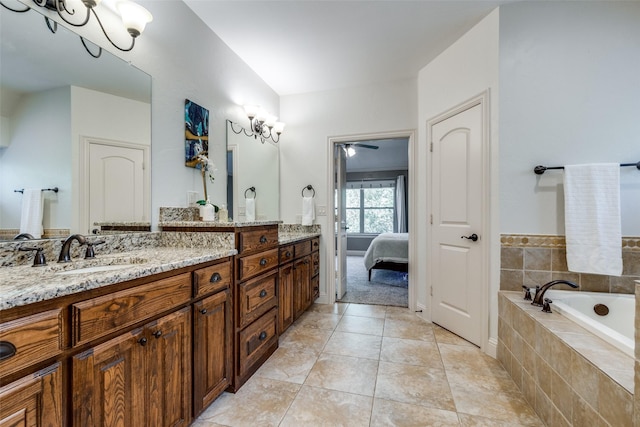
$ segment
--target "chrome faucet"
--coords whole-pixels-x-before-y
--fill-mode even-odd
[[[555,280],[545,284],[537,291],[533,300],[531,304],[537,306],[543,306],[544,299],[544,295],[549,288],[558,284],[565,284],[573,288],[578,288],[579,286],[572,282],[565,280]]]
[[[87,243],[86,239],[83,235],[77,234],[73,234],[68,237],[64,242],[62,247],[60,253],[58,260],[59,263],[66,262],[70,262],[71,260],[70,251],[71,245],[75,239],[80,245],[84,245]]]

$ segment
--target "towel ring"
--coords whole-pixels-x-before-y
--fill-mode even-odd
[[[304,193],[305,189],[313,192],[312,195],[312,197],[315,197],[315,189],[311,186],[313,185],[308,185],[304,187],[303,188],[301,193],[302,195],[302,197],[304,197]]]
[[[254,196],[253,198],[255,199],[257,195],[257,194],[256,190],[254,186],[247,188],[244,193],[245,200],[247,197],[247,192],[251,191],[252,193],[253,191]]]

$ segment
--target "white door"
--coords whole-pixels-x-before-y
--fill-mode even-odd
[[[483,198],[482,171],[483,141],[483,113],[480,103],[441,121],[430,124],[432,140],[432,243],[432,321],[477,345],[481,346],[483,326],[482,321],[483,256],[481,243],[483,218],[482,202]]]
[[[335,186],[337,198],[336,205],[337,212],[336,219],[336,255],[337,259],[336,266],[336,299],[339,300],[343,298],[347,289],[347,232],[346,209],[346,154],[342,145],[336,145],[334,158],[336,163],[335,168],[336,173],[335,180]]]
[[[145,215],[144,149],[140,148],[94,143],[88,143],[89,149],[88,157],[89,163],[88,184],[89,196],[89,231],[94,228],[93,222],[116,221],[147,221],[149,217]]]

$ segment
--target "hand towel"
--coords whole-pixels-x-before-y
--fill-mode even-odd
[[[251,222],[255,221],[255,198],[251,198],[251,199],[247,198],[246,200],[245,198],[245,213],[246,221]]]
[[[605,275],[620,276],[622,272],[622,257],[620,201],[620,164],[591,164],[587,165],[565,165],[564,182],[566,246],[568,268],[570,271]]]
[[[315,218],[314,201],[313,197],[309,196],[303,196],[302,201],[302,220],[301,224],[307,226],[312,225]]]
[[[22,197],[21,217],[20,228],[20,233],[28,233],[34,236],[34,238],[41,238],[43,231],[43,197],[41,189],[24,189]]]

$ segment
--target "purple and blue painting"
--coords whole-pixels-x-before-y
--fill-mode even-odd
[[[185,101],[185,165],[188,167],[200,168],[201,165],[197,158],[200,155],[208,156],[209,111],[205,108],[187,99]]]

